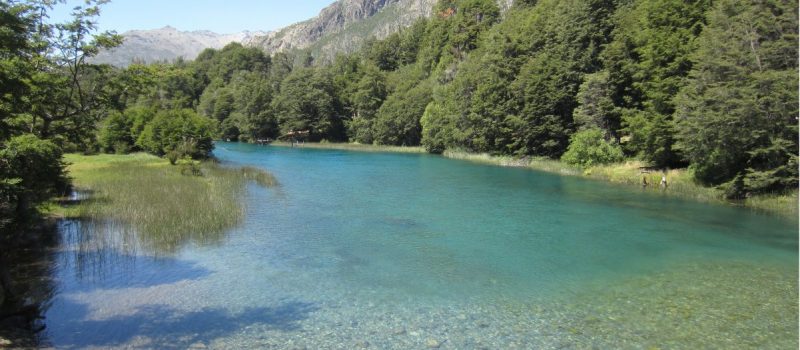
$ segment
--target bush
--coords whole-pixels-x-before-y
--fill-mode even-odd
[[[125,115],[119,112],[112,112],[105,120],[99,132],[99,141],[102,151],[108,153],[115,153],[120,154],[127,153],[134,145],[134,140],[131,132],[132,126],[132,121]]]
[[[30,213],[33,208],[40,203],[56,195],[62,195],[68,190],[69,182],[64,169],[65,165],[62,161],[62,149],[51,141],[40,139],[31,133],[11,138],[0,151],[0,196],[7,204],[2,206],[3,211],[1,221],[7,221],[14,218],[20,219]]]
[[[586,167],[595,165],[612,163],[622,161],[624,158],[622,150],[619,145],[606,141],[602,130],[596,128],[592,128],[576,132],[571,138],[568,149],[561,159],[566,163]]]
[[[214,121],[208,118],[202,117],[189,109],[160,111],[152,121],[147,124],[137,140],[137,146],[150,153],[160,156],[168,155],[171,163],[173,163],[184,156],[188,156],[194,159],[200,159],[208,157],[213,149]]]

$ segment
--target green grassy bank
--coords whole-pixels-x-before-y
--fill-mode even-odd
[[[560,161],[542,158],[521,159],[508,156],[494,156],[487,154],[477,154],[460,151],[448,151],[444,152],[443,156],[449,158],[503,166],[525,167],[537,170],[571,176],[576,176],[639,187],[643,187],[644,178],[648,184],[647,189],[673,195],[705,202],[723,203],[729,205],[744,206],[751,209],[788,217],[798,217],[798,191],[796,190],[788,194],[764,195],[755,196],[742,201],[735,202],[724,199],[723,191],[712,187],[706,187],[696,183],[690,171],[686,169],[670,169],[665,172],[647,170],[644,163],[639,161],[630,161],[615,164],[594,166],[585,169],[569,165]],[[659,186],[662,176],[666,176],[668,185],[665,189]]]
[[[122,223],[120,229],[133,229],[139,242],[158,251],[169,252],[189,241],[210,241],[219,240],[225,231],[239,223],[244,217],[244,202],[241,198],[249,181],[268,187],[276,186],[277,182],[271,174],[255,168],[225,168],[211,162],[170,165],[168,161],[148,154],[138,153],[126,155],[102,155],[88,156],[69,154],[65,156],[75,189],[80,196],[75,203],[60,206],[54,205],[50,208],[53,214],[69,218],[80,218],[86,222],[107,223]]]

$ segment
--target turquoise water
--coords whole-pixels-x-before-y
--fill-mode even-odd
[[[214,153],[224,164],[257,166],[271,171],[282,185],[278,189],[248,188],[246,221],[226,234],[221,243],[185,245],[173,256],[145,250],[110,227],[97,230],[81,230],[81,222],[63,223],[64,240],[54,267],[58,289],[48,305],[44,342],[60,348],[343,348],[600,348],[796,346],[797,342],[797,222],[730,207],[697,203],[624,187],[521,169],[486,166],[429,155],[370,153],[219,143]]]

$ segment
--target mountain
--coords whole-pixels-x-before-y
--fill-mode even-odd
[[[366,39],[373,36],[381,39],[408,26],[421,17],[429,17],[437,0],[339,0],[322,10],[316,17],[261,36],[254,36],[244,44],[259,47],[270,53],[295,50],[309,50],[315,58],[329,59],[339,52],[350,52],[359,48]],[[512,5],[513,0],[498,0],[498,4],[504,12]]]
[[[248,42],[255,36],[260,36],[266,34],[262,32],[243,32],[231,34],[219,34],[208,31],[181,31],[168,26],[163,28],[152,30],[134,30],[123,33],[124,41],[122,45],[114,49],[101,52],[92,59],[92,63],[104,63],[124,67],[135,61],[142,61],[148,63],[165,60],[170,61],[182,57],[189,60],[193,59],[203,50],[207,48],[221,48],[232,42]]]
[[[308,50],[315,57],[323,61],[332,58],[337,53],[355,51],[370,37],[381,39],[410,25],[420,18],[431,16],[434,4],[439,0],[339,0],[325,8],[315,17],[271,32],[243,32],[232,34],[219,34],[208,31],[180,31],[168,26],[160,29],[128,31],[122,34],[125,40],[121,46],[111,50],[102,52],[92,59],[92,63],[105,63],[124,67],[135,61],[142,61],[148,63],[165,60],[170,61],[180,57],[192,60],[205,48],[221,48],[231,42],[239,42],[245,45],[262,48],[269,53],[303,50]],[[503,13],[511,7],[513,0],[497,0]]]

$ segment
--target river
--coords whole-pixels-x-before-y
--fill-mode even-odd
[[[137,247],[109,227],[94,233],[104,245],[87,251],[80,221],[60,224],[63,239],[51,261],[55,287],[47,303],[46,330],[41,333],[43,343],[60,348],[400,349],[681,348],[798,348],[798,221],[726,206],[699,203],[627,187],[522,169],[489,166],[419,154],[368,153],[223,143],[216,145],[215,155],[227,165],[250,165],[270,170],[282,185],[277,190],[250,186],[245,197],[247,212],[245,222],[209,244],[190,243],[168,254]]]

